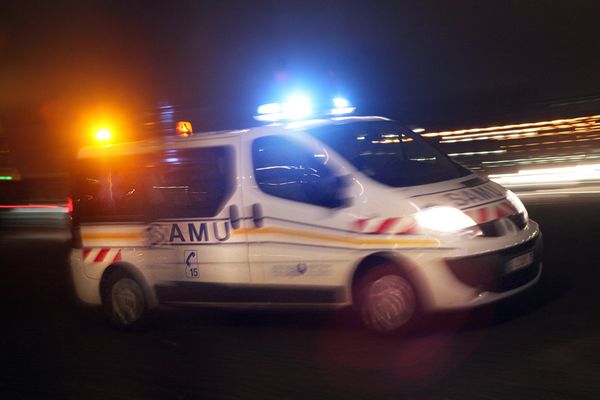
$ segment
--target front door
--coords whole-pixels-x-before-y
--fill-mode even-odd
[[[252,154],[246,166],[254,175],[245,181],[244,194],[247,215],[251,217],[245,220],[249,243],[249,257],[252,282],[264,285],[265,292],[271,291],[271,301],[291,303],[323,303],[344,301],[344,287],[352,265],[353,223],[358,218],[357,205],[352,199],[357,198],[357,185],[342,165],[338,164],[322,145],[306,136],[302,140],[286,135],[272,135],[257,138],[247,143],[246,149]]]

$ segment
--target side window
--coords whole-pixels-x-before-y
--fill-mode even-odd
[[[256,139],[253,143],[253,155],[254,175],[259,188],[264,192],[270,195],[290,200],[324,207],[333,208],[340,206],[341,202],[339,195],[339,180],[335,174],[327,165],[328,155],[324,149],[312,149],[283,136],[267,136]]]
[[[116,222],[139,220],[143,219],[143,185],[140,181],[138,168],[133,161],[122,158],[104,158],[91,161],[83,161],[78,164],[75,173],[75,200],[77,204],[78,216],[82,222],[112,221]]]
[[[148,192],[146,212],[150,219],[173,218],[210,217],[217,215],[234,192],[234,158],[233,149],[228,147],[209,147],[174,151],[170,150],[159,159],[154,160],[144,167],[147,181]]]
[[[224,146],[181,150],[172,150],[156,155],[143,155],[123,157],[108,157],[103,159],[85,160],[78,163],[74,176],[75,190],[76,212],[81,222],[99,222],[144,221],[165,218],[184,218],[211,217],[217,215],[234,192],[234,156],[233,149]]]

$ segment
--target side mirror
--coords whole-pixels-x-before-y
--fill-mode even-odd
[[[307,191],[307,195],[313,204],[319,204],[331,208],[343,208],[351,206],[353,203],[353,199],[346,196],[345,189],[350,186],[352,182],[352,178],[350,175],[342,176],[332,176],[334,175],[317,180],[312,183],[310,190]]]
[[[349,197],[345,197],[347,198],[342,198],[338,199],[340,204],[338,207],[339,208],[345,208],[349,207],[353,205],[353,198]]]
[[[346,208],[352,206],[353,202],[353,197],[347,197],[345,189],[351,186],[353,180],[351,175],[344,175],[335,177],[334,190],[334,197],[332,200],[332,204],[333,208]]]
[[[353,181],[353,177],[350,175],[337,176],[337,197],[340,204],[337,208],[345,208],[349,207],[353,205],[353,197],[347,197],[344,189],[348,188],[352,185]]]

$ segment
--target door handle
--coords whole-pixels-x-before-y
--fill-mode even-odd
[[[255,227],[261,227],[263,226],[264,218],[263,214],[262,207],[259,203],[256,203],[252,205],[252,216]]]
[[[239,229],[240,225],[240,221],[239,210],[237,205],[230,205],[229,210],[229,212],[230,222],[233,229]]]

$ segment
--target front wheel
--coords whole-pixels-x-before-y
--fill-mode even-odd
[[[416,291],[411,283],[393,267],[387,266],[376,267],[359,280],[355,288],[356,292],[356,311],[363,325],[373,332],[380,334],[388,334],[404,330],[415,318],[418,307]]]
[[[147,300],[142,287],[135,279],[128,274],[123,272],[117,272],[110,275],[103,296],[103,301],[105,312],[110,322],[118,328],[133,329],[143,327],[148,319],[149,309]]]

